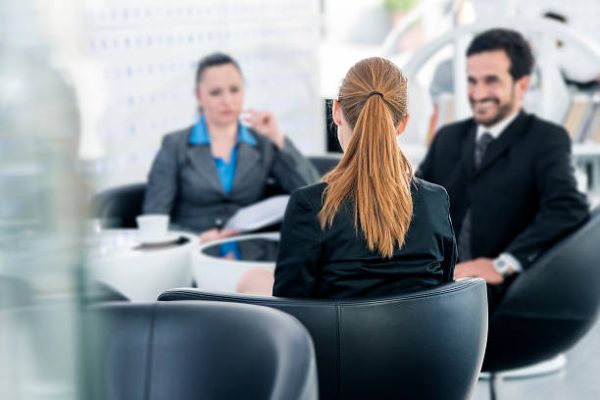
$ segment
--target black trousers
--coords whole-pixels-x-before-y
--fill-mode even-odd
[[[488,306],[489,316],[491,317],[497,310],[503,299],[507,291],[516,278],[517,278],[518,274],[513,274],[513,275],[506,277],[503,283],[496,285],[487,284],[487,292]]]

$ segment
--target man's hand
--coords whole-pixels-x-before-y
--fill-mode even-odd
[[[247,110],[241,115],[243,115],[242,119],[248,126],[259,134],[264,136],[270,140],[281,150],[284,145],[284,136],[279,127],[274,114],[268,111]]]
[[[489,284],[495,285],[500,284],[504,281],[504,277],[499,273],[496,270],[493,265],[492,259],[486,258],[477,258],[477,259],[470,261],[460,263],[455,266],[454,278],[457,279],[471,277],[477,277],[482,278]]]

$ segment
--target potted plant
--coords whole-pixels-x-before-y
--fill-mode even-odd
[[[390,14],[392,25],[394,25],[400,21],[407,13],[409,11],[418,4],[421,0],[385,0],[384,3]]]

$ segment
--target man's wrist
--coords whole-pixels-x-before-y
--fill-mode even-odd
[[[521,272],[522,268],[520,262],[513,256],[509,253],[502,253],[496,258],[492,261],[494,268],[498,273],[504,277],[511,275],[515,273]]]

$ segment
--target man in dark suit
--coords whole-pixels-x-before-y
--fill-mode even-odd
[[[502,29],[492,29],[476,36],[467,51],[468,96],[474,117],[440,128],[417,174],[424,179],[444,186],[450,195],[450,211],[457,236],[459,262],[455,270],[455,278],[480,277],[487,281],[491,310],[497,304],[509,283],[559,239],[585,222],[589,214],[585,197],[577,191],[570,158],[570,138],[563,128],[522,111],[522,99],[528,88],[534,61],[530,46],[518,32]]]

